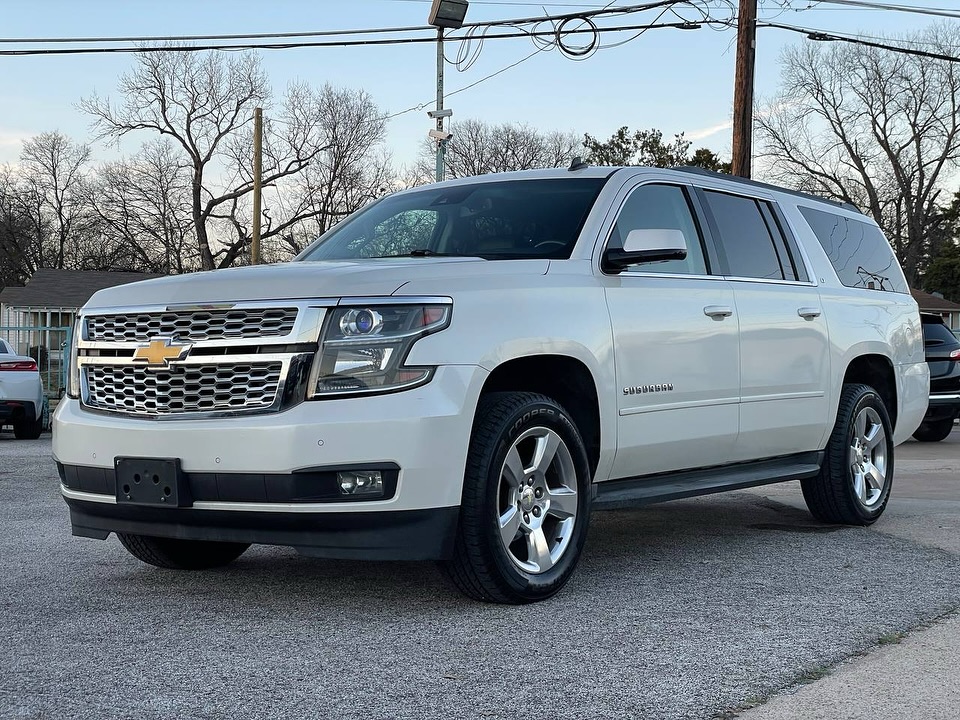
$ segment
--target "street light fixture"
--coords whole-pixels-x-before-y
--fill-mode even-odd
[[[463,24],[469,3],[465,0],[433,0],[432,6],[428,19],[428,24],[440,28],[459,29]]]
[[[458,29],[463,25],[468,7],[468,0],[433,0],[428,20],[429,24],[438,28],[437,45],[437,98],[435,110],[427,114],[436,121],[436,127],[428,135],[437,141],[437,148],[435,177],[438,182],[444,180],[446,146],[452,135],[444,129],[444,119],[452,115],[452,111],[443,109],[443,72],[444,68],[443,33],[445,28]]]

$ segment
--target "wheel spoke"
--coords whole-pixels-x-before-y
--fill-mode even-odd
[[[861,411],[856,417],[854,425],[856,436],[859,438],[863,438],[865,434],[866,430],[867,416],[865,411]]]
[[[866,479],[864,474],[858,467],[853,471],[854,479],[854,490],[857,496],[862,502],[866,503],[867,494]]]
[[[499,519],[500,530],[502,541],[507,548],[515,541],[521,524],[521,514],[515,506],[509,506]]]
[[[868,450],[872,450],[885,440],[885,434],[882,425],[880,422],[873,424],[865,436],[866,446]]]
[[[560,438],[556,433],[548,431],[545,435],[537,438],[536,447],[533,459],[533,465],[538,472],[545,474],[553,461],[561,442]]]
[[[865,474],[865,480],[870,489],[878,491],[881,490],[885,482],[885,476],[876,465],[871,464]]]
[[[502,472],[502,476],[507,482],[510,487],[516,489],[522,485],[525,474],[525,469],[516,446],[515,445],[510,448],[505,459]]]
[[[542,527],[538,527],[527,535],[528,561],[538,566],[537,572],[543,572],[549,569],[553,566],[553,561],[550,555],[549,546]]]
[[[566,487],[560,488],[547,488],[547,495],[550,502],[547,513],[560,519],[564,519],[576,516],[578,505],[577,492]]]

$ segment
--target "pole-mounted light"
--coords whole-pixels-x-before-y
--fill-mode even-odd
[[[430,131],[429,136],[437,142],[435,178],[438,182],[444,180],[445,168],[445,154],[446,146],[452,136],[444,127],[444,118],[451,116],[452,112],[443,108],[443,67],[444,63],[443,46],[443,37],[444,29],[458,29],[462,27],[468,7],[468,0],[433,0],[427,22],[438,29],[437,46],[437,99],[435,111],[428,113],[436,122],[436,128]]]
[[[433,0],[428,20],[428,24],[439,28],[458,29],[463,25],[468,6],[467,0]]]

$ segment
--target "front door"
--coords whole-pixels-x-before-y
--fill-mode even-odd
[[[693,216],[690,189],[680,185],[649,183],[627,190],[607,245],[619,248],[630,230],[641,228],[681,230],[687,242],[687,259],[637,265],[624,272],[603,278],[613,330],[618,400],[618,448],[611,477],[615,479],[727,463],[738,435],[739,368],[738,321],[732,284],[712,273],[700,229]]]

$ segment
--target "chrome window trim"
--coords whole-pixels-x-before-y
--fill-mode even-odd
[[[812,281],[805,281],[778,279],[777,280],[771,279],[758,278],[735,276],[719,276],[724,279],[733,282],[757,283],[796,286],[817,287],[816,283]]]

